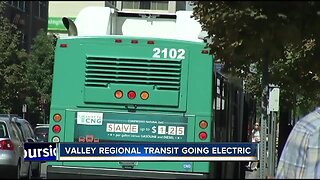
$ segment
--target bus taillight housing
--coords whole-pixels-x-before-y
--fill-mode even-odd
[[[155,41],[153,40],[149,40],[148,39],[147,44],[155,44]]]
[[[138,44],[138,40],[131,40],[131,43],[134,44]]]
[[[207,128],[208,126],[208,122],[204,120],[202,120],[199,124],[199,126],[203,129]]]
[[[86,142],[94,142],[94,135],[87,135],[86,138]]]
[[[55,143],[60,142],[60,138],[58,136],[54,136],[52,139],[52,142],[57,142]]]
[[[122,43],[122,39],[115,39],[115,42],[118,43]]]
[[[128,93],[128,97],[129,99],[133,99],[136,98],[136,92],[134,91],[129,91]]]
[[[149,98],[149,93],[147,91],[143,91],[140,95],[141,99],[146,100]]]
[[[56,133],[60,133],[62,129],[60,125],[54,125],[53,128],[53,132]]]
[[[118,99],[122,98],[123,96],[123,92],[121,90],[117,90],[115,93],[115,97]]]
[[[200,132],[199,134],[199,138],[202,140],[206,140],[208,138],[208,134],[207,133],[203,131],[204,132]]]
[[[61,115],[57,113],[57,115],[56,113],[53,117],[54,121],[59,122],[62,120],[62,116]]]

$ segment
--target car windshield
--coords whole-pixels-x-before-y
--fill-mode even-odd
[[[47,141],[48,137],[48,133],[49,129],[48,127],[39,127],[35,128],[34,132],[37,137],[40,141]]]
[[[0,122],[0,138],[8,138],[8,132],[7,134],[6,124],[4,122]]]

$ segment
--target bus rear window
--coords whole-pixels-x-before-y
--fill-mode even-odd
[[[4,122],[0,122],[0,138],[8,138],[8,132],[7,134],[6,124]]]

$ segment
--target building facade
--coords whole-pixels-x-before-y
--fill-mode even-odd
[[[53,33],[59,36],[67,36],[67,32],[62,22],[62,17],[68,17],[74,20],[82,9],[89,6],[110,7],[119,10],[117,11],[130,12],[148,12],[170,14],[175,14],[176,11],[182,10],[186,10],[188,7],[188,1],[49,1],[49,10],[48,29],[48,33]]]
[[[6,7],[4,15],[8,18],[10,22],[16,25],[18,29],[22,32],[21,46],[29,52],[30,52],[33,41],[40,29],[47,31],[48,23],[48,1],[6,1]]]
[[[74,20],[80,11],[84,8],[90,6],[94,6],[105,7],[105,1],[49,1],[49,8],[48,29],[48,33],[53,33],[61,37],[62,36],[67,36],[67,31],[62,22],[62,18],[64,17],[68,17]]]
[[[117,8],[119,11],[134,12],[140,12],[138,11],[144,12],[148,12],[167,13],[174,13],[177,11],[182,10],[186,10],[186,6],[188,1],[106,1],[106,6],[113,7]]]

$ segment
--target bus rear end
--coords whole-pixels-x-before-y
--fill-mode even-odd
[[[121,36],[110,36],[106,37],[69,37],[65,39],[59,39],[57,43],[54,68],[54,75],[52,96],[49,141],[54,142],[155,142],[163,143],[180,142],[194,142],[199,143],[212,141],[213,126],[212,109],[212,96],[213,60],[205,48],[205,44],[185,41],[158,39],[125,37]],[[79,178],[91,176],[111,177],[154,178],[206,178],[210,172],[210,162],[122,162],[48,162],[47,178],[54,178],[58,176],[66,178],[75,176]]]

